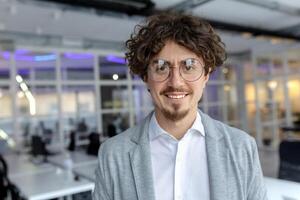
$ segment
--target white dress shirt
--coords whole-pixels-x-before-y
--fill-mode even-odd
[[[182,139],[178,140],[160,127],[156,119],[155,114],[152,115],[149,127],[149,135],[151,151],[152,168],[155,194],[156,200],[209,200],[209,184],[205,143],[205,134],[203,125],[201,121],[201,116],[197,112],[197,116],[191,128],[187,131]]]

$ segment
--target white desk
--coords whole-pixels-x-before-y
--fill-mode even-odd
[[[268,192],[268,196],[269,200],[300,200],[300,183],[299,183],[288,181],[272,178],[266,177],[264,179]]]
[[[38,172],[45,171],[53,170],[54,168],[54,166],[48,163],[41,163],[35,164],[32,160],[31,156],[26,154],[19,154],[21,155],[15,154],[11,154],[9,155],[5,155],[4,158],[7,163],[8,167],[9,177],[14,176],[19,176],[33,174]]]
[[[85,152],[79,151],[75,151],[73,152],[68,152],[73,162],[73,166],[77,166],[82,164],[91,163],[95,163],[98,161],[96,156],[87,155]],[[64,167],[64,162],[67,157],[66,158],[66,154],[62,154],[64,153],[48,157],[49,162],[54,164],[55,165],[62,167]]]
[[[98,163],[96,162],[92,163],[88,163],[76,166],[73,167],[73,171],[75,174],[85,178],[93,182],[95,182],[96,178],[95,180],[95,171]]]
[[[80,178],[78,181],[74,180],[73,176],[74,175],[58,168],[53,170],[40,172],[33,174],[20,176],[11,178],[12,181],[17,184],[23,195],[30,200],[42,200],[56,198],[60,197],[93,190],[94,186],[93,182]]]

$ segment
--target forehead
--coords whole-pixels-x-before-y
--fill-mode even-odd
[[[181,45],[180,45],[173,41],[167,41],[165,44],[165,45],[161,50],[153,59],[163,59],[172,61],[173,60],[183,60],[189,58],[196,58],[200,59],[200,57],[198,56],[192,51]]]

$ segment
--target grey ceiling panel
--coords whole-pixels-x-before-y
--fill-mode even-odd
[[[287,26],[291,26],[300,23],[300,16],[293,16],[277,11],[272,11],[272,10],[245,3],[240,2],[231,0],[216,0],[195,8],[192,11],[193,14],[212,20],[216,21],[225,22],[238,25],[247,26],[254,28],[264,29],[269,30],[277,30]]]

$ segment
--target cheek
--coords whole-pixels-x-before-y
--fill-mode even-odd
[[[148,90],[150,90],[150,94],[153,100],[154,99],[155,100],[156,99],[160,96],[159,93],[160,93],[160,89],[157,85],[153,84],[148,84]]]

